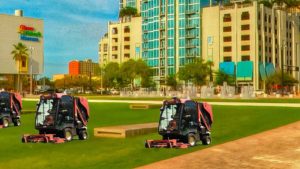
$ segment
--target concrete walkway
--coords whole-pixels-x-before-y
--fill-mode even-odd
[[[140,169],[165,169],[169,168],[176,169],[183,169],[187,168],[192,169],[237,169],[241,168],[246,169],[300,169],[300,121],[292,124],[271,130],[230,142],[215,146],[202,150],[161,161],[155,163],[140,167]]]
[[[258,103],[240,102],[208,102],[212,105],[216,105],[231,106],[247,106],[264,107],[300,107],[300,104],[298,103]],[[88,101],[91,103],[124,103],[135,104],[133,103],[140,104],[157,104],[161,105],[162,103],[162,101],[158,101],[140,100],[97,100],[89,99]],[[38,101],[38,99],[30,98],[25,98],[22,100],[27,101]]]

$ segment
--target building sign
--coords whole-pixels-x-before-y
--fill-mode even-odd
[[[20,25],[19,28],[20,39],[26,41],[30,41],[37,42],[40,40],[38,39],[42,37],[42,33],[35,30],[35,28],[26,26],[24,25]]]

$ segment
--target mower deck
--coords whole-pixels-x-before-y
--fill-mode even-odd
[[[170,139],[172,140],[146,140],[145,147],[148,148],[181,148],[179,149],[186,148],[187,148],[191,145],[181,142],[179,142],[179,141],[175,139]]]
[[[28,142],[33,143],[56,143],[54,144],[64,143],[65,141],[65,139],[63,138],[57,137],[56,138],[54,134],[39,134],[33,135],[25,134],[24,136],[23,134],[22,141],[24,143],[30,143]]]

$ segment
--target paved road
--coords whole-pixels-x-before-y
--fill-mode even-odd
[[[300,121],[292,124],[258,134],[230,142],[215,146],[202,150],[197,151],[192,153],[161,161],[148,165],[140,167],[139,169],[165,169],[169,168],[176,169],[182,169],[186,168],[193,169],[241,169],[239,168],[248,169],[300,169]]]
[[[298,103],[258,103],[240,102],[208,102],[212,105],[217,105],[236,106],[247,106],[264,107],[300,107],[300,104]],[[162,101],[157,101],[139,100],[94,100],[90,99],[89,102],[94,103],[128,103],[147,104],[162,104]],[[26,98],[22,100],[29,101],[38,101],[38,99],[37,99]]]

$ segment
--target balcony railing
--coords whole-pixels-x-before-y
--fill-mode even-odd
[[[198,53],[186,53],[186,57],[191,58],[199,56],[196,54]]]
[[[198,27],[198,25],[196,24],[187,24],[186,27],[186,29],[193,29]]]
[[[195,48],[199,45],[195,44],[190,43],[191,44],[187,43],[189,44],[186,44],[186,48]]]
[[[187,34],[186,37],[188,39],[193,39],[198,37],[198,35],[194,34]]]
[[[190,15],[194,14],[198,12],[198,10],[194,9],[187,9],[185,12],[185,14]]]

